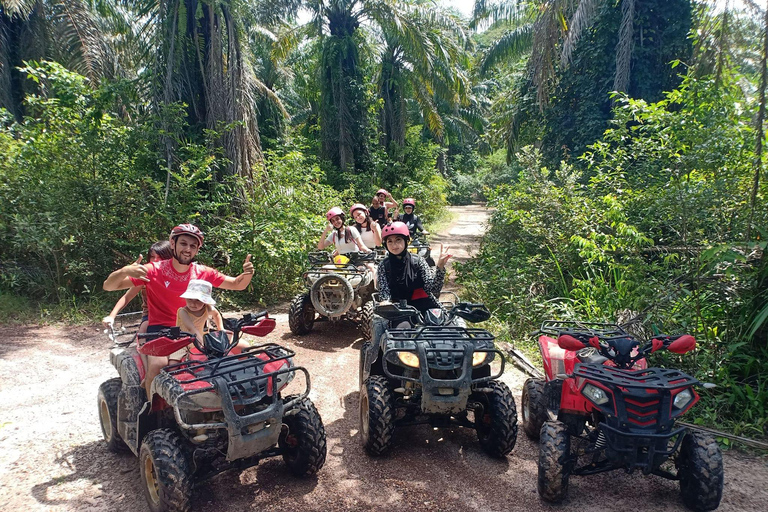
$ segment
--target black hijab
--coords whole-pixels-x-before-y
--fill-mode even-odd
[[[405,248],[399,255],[395,255],[390,252],[385,262],[385,268],[393,300],[410,299],[413,293],[416,289],[423,288],[425,284],[419,273],[417,264],[414,255],[408,251],[408,243],[406,239]]]

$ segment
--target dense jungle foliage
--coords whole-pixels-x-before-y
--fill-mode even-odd
[[[691,1],[582,0],[476,1],[462,13],[425,0],[0,0],[0,313],[3,321],[29,310],[44,318],[102,316],[116,297],[101,292],[101,282],[113,269],[133,261],[178,222],[195,222],[207,233],[200,260],[235,275],[249,253],[257,271],[247,292],[221,294],[224,303],[273,303],[291,295],[331,206],[368,202],[378,187],[390,190],[395,198],[414,197],[427,223],[441,219],[445,205],[485,201],[494,209],[489,229],[474,259],[456,268],[467,295],[489,304],[502,336],[535,351],[526,335],[547,317],[628,322],[641,333],[689,331],[700,341],[694,357],[666,357],[718,387],[706,393],[698,422],[723,425],[752,437],[768,430],[768,258],[765,254],[768,225],[764,163],[767,27],[766,8],[749,3],[741,10]]]

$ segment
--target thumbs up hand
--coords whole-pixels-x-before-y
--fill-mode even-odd
[[[147,277],[147,269],[141,263],[144,256],[140,255],[135,262],[127,266],[123,267],[124,274],[129,277],[141,280],[147,282],[151,281]]]
[[[243,264],[243,273],[246,274],[253,274],[254,272],[254,268],[253,263],[249,260],[251,260],[251,254],[248,254],[245,259],[244,263]]]

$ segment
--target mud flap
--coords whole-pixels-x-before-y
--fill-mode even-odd
[[[117,403],[118,431],[121,437],[129,448],[137,455],[141,439],[137,431],[137,421],[141,410],[147,403],[145,390],[139,385],[129,386],[124,384],[119,394]]]

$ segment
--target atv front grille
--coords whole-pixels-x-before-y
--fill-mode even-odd
[[[668,431],[673,420],[672,395],[674,390],[690,387],[698,383],[698,380],[676,369],[652,368],[637,370],[620,369],[602,364],[587,364],[579,363],[575,366],[573,377],[601,383],[612,392],[615,416],[608,421],[617,428],[627,430]]]

